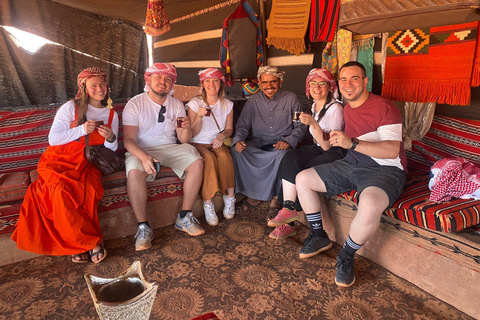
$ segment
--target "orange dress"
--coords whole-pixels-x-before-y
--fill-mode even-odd
[[[46,255],[64,255],[79,254],[93,249],[102,242],[103,236],[101,232],[97,212],[97,205],[103,196],[104,192],[101,182],[101,172],[92,162],[88,162],[84,154],[85,138],[83,137],[78,140],[63,145],[47,147],[38,164],[39,179],[30,184],[24,199],[16,227],[11,237],[16,242],[19,249]],[[104,143],[104,139],[96,130],[89,135],[90,145],[99,145]],[[111,110],[108,124],[110,128],[113,117],[113,110]]]

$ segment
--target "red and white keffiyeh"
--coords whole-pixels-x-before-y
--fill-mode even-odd
[[[177,75],[175,66],[171,64],[167,63],[155,63],[150,67],[146,69],[144,76],[145,82],[146,84],[144,90],[146,92],[150,90],[150,87],[147,82],[148,77],[152,74],[159,74],[171,77],[173,79],[173,83],[175,83],[177,79]]]
[[[330,85],[330,92],[332,92],[334,98],[337,99],[339,98],[338,88],[334,77],[331,72],[326,69],[321,69],[315,68],[311,70],[307,76],[306,81],[306,94],[308,98],[310,95],[310,88],[309,83],[313,80],[319,78],[326,82]]]
[[[208,79],[217,79],[225,83],[225,78],[223,73],[219,70],[215,68],[208,68],[203,70],[202,70],[198,73],[200,81],[201,82],[202,82]]]
[[[94,67],[90,67],[81,71],[77,78],[78,91],[76,95],[75,99],[79,99],[81,96],[81,87],[85,84],[88,79],[99,76],[103,78],[105,82],[107,82],[106,73],[106,72],[99,68]]]
[[[429,185],[430,191],[431,189],[430,201],[439,202],[448,201],[453,198],[460,198],[464,199],[477,198],[480,194],[480,168],[476,167],[473,163],[459,157],[448,158],[437,161],[432,167],[431,172],[433,176],[430,180]]]

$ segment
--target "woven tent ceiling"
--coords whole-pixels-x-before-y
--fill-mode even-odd
[[[79,9],[116,19],[120,19],[130,21],[140,25],[144,25],[148,0],[70,0],[50,0],[52,1],[66,5],[73,8]],[[219,0],[164,0],[164,4],[167,12],[168,19],[171,20],[187,15],[191,13],[216,4],[220,2]]]

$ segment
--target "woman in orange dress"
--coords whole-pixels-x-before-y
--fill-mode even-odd
[[[82,70],[77,79],[79,90],[76,97],[62,105],[55,116],[49,135],[49,146],[43,154],[38,164],[38,180],[31,183],[24,198],[16,228],[11,238],[16,242],[19,249],[47,255],[72,255],[72,261],[78,263],[91,262],[98,263],[107,256],[107,252],[103,246],[102,237],[96,208],[104,193],[99,169],[91,162],[87,161],[84,150],[85,144],[85,137],[88,133],[90,145],[103,145],[113,151],[117,150],[118,116],[113,109],[107,108],[108,88],[105,71],[93,67]]]

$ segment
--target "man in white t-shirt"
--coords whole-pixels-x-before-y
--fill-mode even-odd
[[[136,251],[148,249],[152,246],[153,232],[149,224],[146,207],[147,199],[147,187],[146,182],[154,180],[160,164],[171,168],[180,178],[184,179],[182,207],[177,217],[175,227],[193,236],[202,235],[204,231],[197,219],[193,216],[192,209],[201,186],[203,175],[203,160],[195,148],[188,143],[192,137],[191,122],[187,116],[183,103],[169,94],[177,77],[175,66],[165,63],[156,63],[147,69],[144,76],[146,83],[145,92],[134,97],[127,103],[123,112],[123,126],[124,144],[127,151],[125,157],[128,196],[138,223],[138,231],[136,237]],[[181,144],[176,143],[177,137]]]

